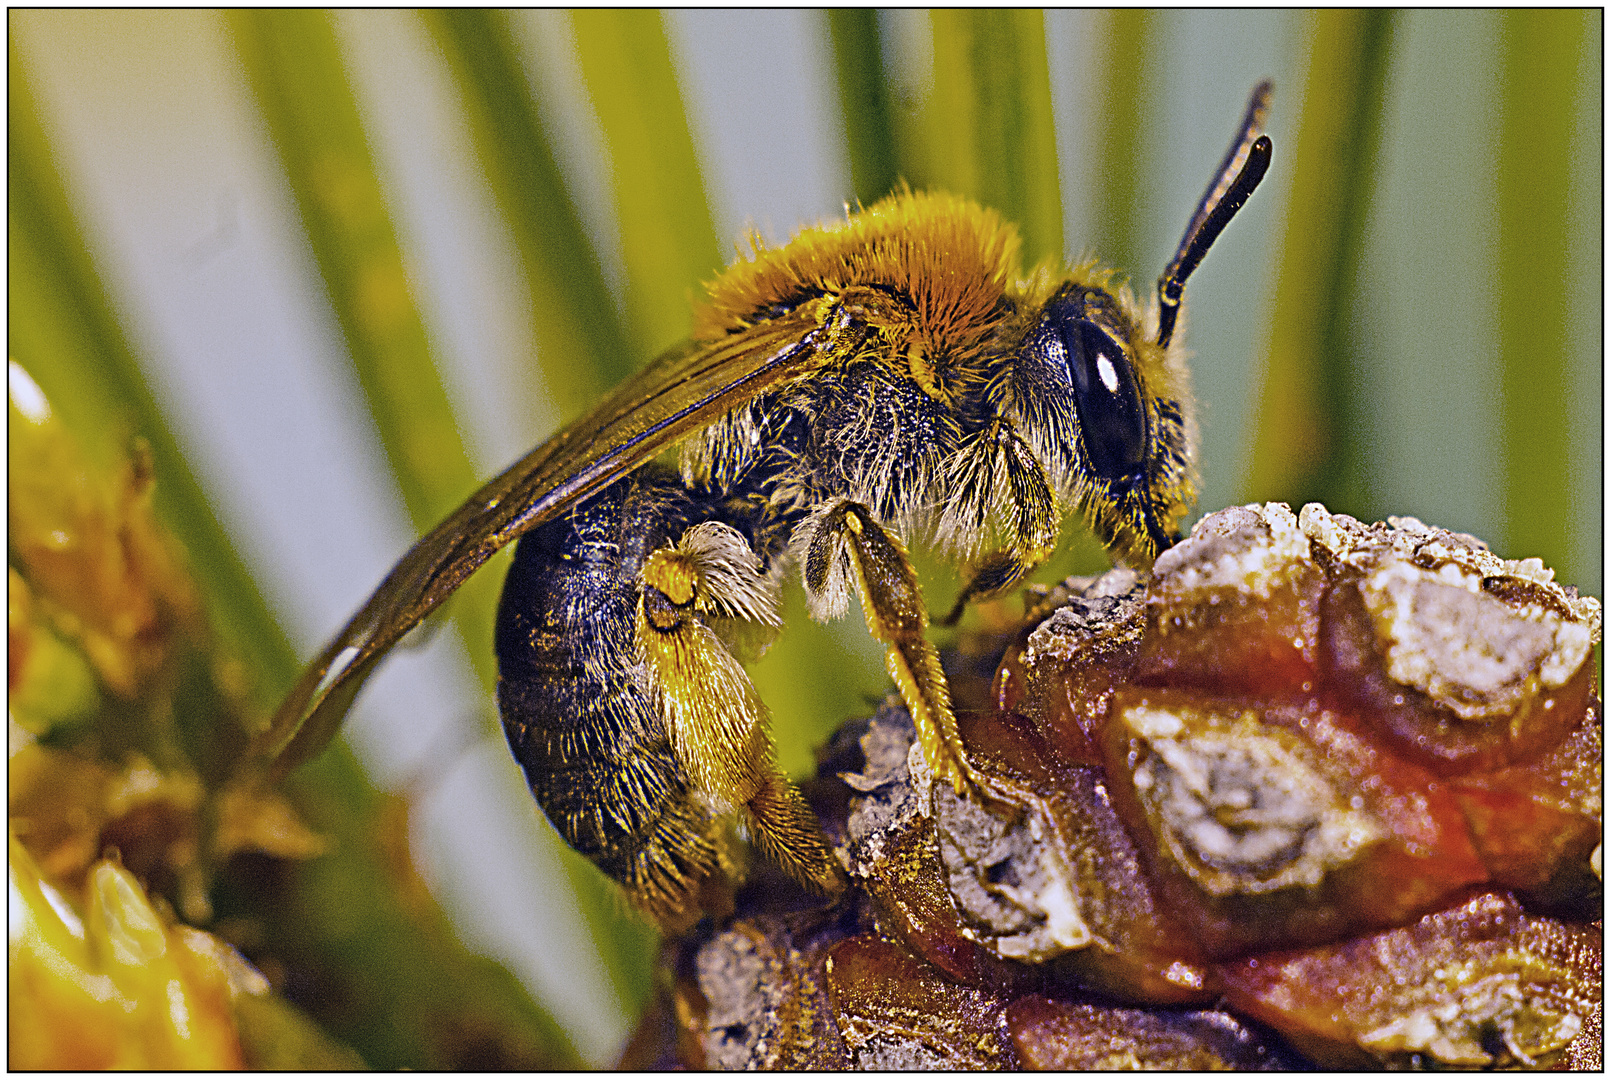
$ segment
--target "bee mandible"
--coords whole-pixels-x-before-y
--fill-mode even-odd
[[[1194,493],[1195,435],[1183,349],[1174,332],[1185,280],[1267,171],[1272,147],[1262,129],[1271,89],[1256,87],[1237,138],[1198,208],[1145,316],[1126,285],[1095,263],[1021,273],[1017,231],[994,212],[952,195],[901,191],[834,224],[805,229],[780,249],[756,249],[710,282],[691,337],[628,380],[597,407],[494,478],[412,548],[294,686],[269,731],[282,770],[327,742],[366,677],[391,647],[496,551],[520,538],[497,615],[498,700],[507,738],[537,801],[566,840],[624,886],[629,900],[668,929],[688,924],[735,869],[724,823],[737,812],[761,851],[811,889],[835,891],[843,875],[802,797],[775,765],[766,708],[740,665],[778,630],[777,598],[786,570],[798,568],[813,618],[837,618],[856,595],[913,717],[927,764],[959,791],[985,793],[965,754],[906,544],[923,541],[967,567],[968,579],[946,621],[954,621],[968,603],[1004,593],[1053,552],[1065,508],[1078,508],[1116,557],[1144,566],[1175,540]],[[680,444],[680,471],[654,460]]]

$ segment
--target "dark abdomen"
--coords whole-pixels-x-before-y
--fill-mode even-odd
[[[500,603],[495,639],[499,670],[498,698],[506,735],[537,802],[567,842],[628,888],[638,902],[653,911],[668,891],[684,891],[717,868],[716,822],[710,810],[693,798],[688,779],[673,753],[666,729],[645,688],[633,635],[640,567],[649,553],[681,533],[701,509],[671,473],[648,466],[599,493],[574,511],[529,533],[518,543]]]

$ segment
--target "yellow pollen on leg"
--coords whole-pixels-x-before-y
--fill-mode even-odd
[[[643,582],[658,589],[671,603],[680,607],[692,602],[698,590],[699,574],[686,558],[675,552],[664,550],[654,553],[646,563],[643,572]]]

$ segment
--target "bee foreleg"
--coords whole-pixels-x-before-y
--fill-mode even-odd
[[[809,597],[845,590],[844,581],[834,579],[837,567],[852,570],[873,637],[886,644],[889,670],[911,712],[925,755],[937,778],[949,779],[959,793],[976,785],[962,745],[938,653],[926,636],[928,617],[922,591],[905,550],[898,538],[873,519],[866,507],[845,499],[806,520],[809,533],[801,539],[805,584]]]
[[[968,603],[1003,594],[1051,555],[1057,543],[1060,517],[1054,495],[1045,472],[1031,448],[1005,420],[998,420],[986,434],[994,460],[994,491],[1001,513],[1007,518],[1008,542],[1005,549],[991,553],[975,563],[968,581],[941,625],[955,625]]]
[[[1000,595],[1020,581],[1034,566],[1011,550],[993,552],[974,565],[967,583],[959,594],[953,606],[940,621],[941,626],[954,626],[960,619],[968,604]]]
[[[801,882],[825,892],[838,888],[841,873],[808,806],[776,765],[769,729],[769,714],[749,678],[706,619],[715,616],[776,623],[775,583],[761,573],[759,562],[737,531],[721,523],[704,523],[688,529],[677,547],[655,551],[644,564],[635,634],[655,704],[666,721],[672,747],[695,787],[720,808],[736,810],[744,815],[760,848]]]

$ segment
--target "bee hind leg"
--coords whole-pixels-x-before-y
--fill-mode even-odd
[[[800,792],[779,770],[774,767],[761,777],[761,786],[745,805],[744,815],[756,844],[765,855],[818,895],[831,896],[838,894],[845,885],[845,875],[839,864],[826,849],[817,819]]]
[[[818,893],[837,893],[844,876],[807,804],[778,768],[769,732],[769,712],[743,669],[712,625],[727,620],[775,622],[775,583],[762,576],[758,561],[739,532],[719,522],[691,526],[676,547],[653,552],[641,571],[641,597],[635,633],[656,704],[665,719],[673,748],[694,787],[717,805],[743,814],[760,849],[800,882]]]
[[[668,804],[648,840],[626,858],[601,867],[622,886],[628,902],[649,916],[664,933],[676,935],[686,931],[706,912],[720,917],[731,913],[739,861],[707,808],[692,800]]]

